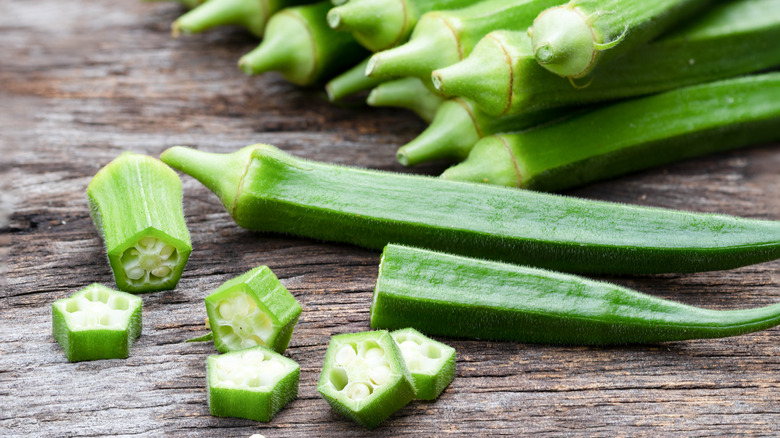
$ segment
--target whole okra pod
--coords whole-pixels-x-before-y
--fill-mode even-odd
[[[753,220],[720,215],[703,214],[594,201],[494,186],[455,182],[436,178],[344,167],[295,158],[271,146],[253,145],[231,154],[213,154],[182,147],[169,148],[161,157],[166,163],[196,178],[217,194],[237,224],[251,230],[280,232],[379,249],[392,241],[466,255],[571,271],[607,273],[630,273],[691,272],[732,268],[780,258],[780,222]]]
[[[465,161],[445,171],[442,177],[446,179],[479,182],[542,190],[560,190],[654,166],[717,151],[737,148],[780,138],[780,73],[766,73],[683,88],[607,106],[528,132],[487,137],[479,142]],[[593,128],[608,125],[609,129]]]
[[[306,0],[208,0],[180,17],[171,26],[174,38],[181,33],[188,34],[198,33],[216,27],[234,25],[243,27],[256,36],[262,37],[267,23],[271,15],[283,8],[307,2]]]
[[[574,88],[566,81],[551,75],[534,60],[530,38],[523,32],[494,31],[481,40],[470,55],[461,62],[433,72],[433,84],[442,93],[470,98],[485,112],[492,115],[508,115],[543,109],[643,95],[725,78],[769,68],[780,64],[780,30],[780,0],[742,0],[718,4],[687,25],[602,68],[590,79],[587,88]]]
[[[444,101],[443,98],[429,90],[422,81],[417,78],[410,77],[388,81],[377,86],[372,90],[367,99],[367,103],[371,106],[380,107],[386,106],[391,107],[405,108],[413,111],[422,119],[426,122],[430,123]]]

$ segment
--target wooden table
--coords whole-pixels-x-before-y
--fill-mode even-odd
[[[322,92],[297,89],[273,73],[256,79],[241,75],[234,63],[257,43],[239,30],[223,30],[173,41],[167,27],[183,11],[175,4],[110,0],[0,0],[0,126],[3,284],[0,290],[0,434],[27,436],[250,436],[364,436],[370,433],[333,413],[315,389],[328,339],[334,334],[366,330],[379,253],[350,246],[247,232],[235,226],[214,196],[192,178],[184,177],[184,205],[195,250],[177,289],[144,296],[144,328],[128,359],[69,363],[51,335],[51,303],[95,281],[114,286],[102,244],[88,214],[85,188],[95,172],[125,149],[156,156],[167,147],[181,144],[224,153],[255,142],[266,142],[310,159],[405,172],[394,160],[395,148],[413,138],[425,125],[402,111],[336,107],[326,102]],[[780,426],[780,328],[735,338],[616,348],[562,347],[446,339],[458,350],[457,378],[437,402],[412,402],[373,433],[384,436],[551,434],[592,436],[663,435],[779,435]],[[257,265],[269,264],[305,309],[286,354],[301,364],[300,396],[268,424],[210,417],[206,402],[205,357],[215,352],[211,343],[185,344],[183,340],[205,334],[203,297],[224,281]],[[569,193],[589,198],[780,220],[780,152],[776,145],[710,156],[593,185]],[[724,272],[616,278],[610,280],[662,297],[717,309],[765,305],[780,300],[779,261]],[[413,171],[436,174],[445,167],[433,164]]]

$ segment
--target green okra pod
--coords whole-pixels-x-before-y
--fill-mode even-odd
[[[151,3],[153,2],[157,2],[168,1],[179,3],[189,9],[195,8],[205,2],[207,0],[143,0],[143,1]]]
[[[350,0],[338,5],[329,12],[327,17],[329,25],[334,29],[352,32],[353,36],[365,47],[374,52],[388,49],[406,41],[423,13],[436,10],[455,9],[473,4],[473,0]]]
[[[399,346],[405,363],[410,371],[415,391],[415,399],[430,400],[436,399],[453,380],[455,376],[456,360],[456,353],[455,349],[447,345],[429,338],[412,328],[407,328],[394,331],[390,334]]]
[[[708,4],[708,0],[571,0],[564,5],[552,7],[540,13],[528,30],[535,59],[542,67],[559,76],[570,78],[580,78],[590,73],[597,64],[603,64],[623,55],[656,37],[679,21],[690,16]]]
[[[670,162],[718,151],[737,148],[780,138],[780,73],[767,73],[692,86],[610,105],[528,132],[487,137],[479,142],[465,161],[445,171],[442,177],[446,179],[487,183],[541,190],[561,190]],[[598,129],[606,125],[610,129]]]
[[[426,334],[456,337],[556,344],[605,345],[678,341],[691,339],[728,337],[763,330],[780,324],[780,304],[751,309],[724,311],[703,309],[658,298],[612,284],[545,270],[476,259],[396,245],[388,245],[383,253],[371,308],[371,328],[392,329],[402,327],[413,327]]]
[[[335,31],[326,24],[326,14],[332,5],[327,1],[309,5],[293,7],[284,9],[270,17],[265,31],[263,41],[256,49],[239,59],[239,66],[246,74],[255,75],[277,70],[287,80],[298,85],[312,85],[329,79],[348,67],[358,63],[369,54],[355,40],[350,34]]]
[[[421,80],[417,78],[410,77],[390,81],[380,84],[373,89],[367,98],[367,102],[370,106],[381,107],[385,106],[392,107],[405,108],[413,111],[423,120],[430,123],[444,99],[428,89]]]
[[[183,147],[169,148],[161,157],[164,162],[196,178],[217,194],[238,225],[251,230],[280,232],[380,249],[392,241],[466,255],[579,272],[638,274],[642,273],[685,272],[726,269],[780,258],[780,222],[745,219],[721,215],[703,214],[594,201],[502,187],[449,181],[437,178],[352,168],[299,159],[268,145],[253,145],[231,154],[214,154]]]
[[[530,39],[525,32],[494,31],[480,41],[470,55],[461,62],[433,72],[433,84],[441,93],[466,97],[473,100],[485,112],[492,115],[508,115],[543,109],[643,95],[725,78],[769,68],[780,65],[780,45],[773,42],[780,40],[780,0],[742,0],[719,3],[705,12],[695,20],[613,63],[604,66],[590,79],[588,87],[574,88],[568,82],[549,74],[534,60]]]
[[[328,97],[331,102],[337,102],[348,96],[365,91],[370,90],[383,82],[383,79],[366,77],[365,71],[368,61],[368,57],[364,61],[337,76],[329,81],[325,86]]]
[[[117,285],[120,290],[131,292],[147,292],[173,289],[178,282],[192,249],[182,207],[182,191],[180,179],[174,171],[158,160],[151,157],[125,152],[98,172],[87,187],[87,192],[92,219],[105,244],[108,258]]]
[[[480,39],[488,33],[499,28],[518,30],[528,28],[537,14],[546,8],[560,3],[560,0],[487,0],[464,8],[455,10],[430,12],[422,16],[411,36],[409,42],[395,48],[378,53],[372,56],[367,67],[367,75],[387,78],[409,76],[418,77],[428,84],[432,71],[458,62],[467,56]]]
[[[256,36],[262,37],[265,29],[266,24],[271,15],[283,8],[306,2],[306,0],[208,0],[180,17],[171,26],[173,36],[177,37],[180,33],[187,34],[198,33],[216,27],[234,25],[243,27]]]

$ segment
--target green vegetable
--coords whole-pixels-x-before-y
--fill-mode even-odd
[[[213,335],[216,349],[221,352],[233,351],[260,345],[269,347],[279,353],[283,353],[287,347],[293,331],[302,310],[301,306],[267,266],[260,266],[222,284],[205,299],[209,322]]]
[[[127,293],[116,291],[95,283],[75,293],[69,297],[55,301],[52,306],[52,332],[55,339],[61,346],[70,362],[104,359],[126,358],[135,339],[142,333],[142,299]]]
[[[384,106],[404,108],[414,111],[422,120],[430,123],[444,99],[428,89],[420,79],[411,77],[388,81],[377,86],[372,90],[367,99],[367,103],[371,106],[380,107]]]
[[[553,121],[575,111],[549,110],[502,117],[494,117],[487,115],[467,99],[455,98],[443,102],[437,110],[429,127],[416,138],[398,150],[397,159],[403,165],[410,166],[430,161],[442,159],[453,161],[460,161],[466,158],[476,143],[483,137],[504,132],[518,132],[544,123]]]
[[[380,249],[390,242],[420,246],[467,255],[571,271],[609,273],[631,273],[690,272],[731,268],[780,258],[780,222],[752,220],[719,215],[702,214],[601,202],[493,186],[448,181],[437,178],[351,168],[298,159],[268,145],[254,145],[230,154],[213,154],[182,147],[169,148],[161,157],[166,163],[195,177],[217,194],[237,224],[247,229],[280,232]]]
[[[368,58],[352,68],[330,80],[326,85],[326,90],[328,97],[331,102],[337,102],[348,96],[364,91],[370,90],[383,82],[383,79],[370,78],[365,75],[365,70],[368,62]]]
[[[342,31],[351,31],[354,37],[365,47],[374,52],[390,48],[406,41],[423,13],[435,10],[455,9],[473,4],[473,0],[350,0],[346,2],[341,2],[329,12],[327,17],[329,25],[334,29]]]
[[[458,62],[467,56],[480,39],[489,32],[498,29],[519,30],[527,28],[537,14],[546,8],[559,3],[559,0],[487,0],[464,8],[455,10],[429,12],[422,16],[407,43],[392,49],[377,53],[370,58],[366,72],[369,77],[388,78],[411,76],[422,79],[427,85],[430,81],[432,71]]]
[[[389,244],[383,252],[371,310],[371,327],[390,329],[411,326],[427,334],[457,337],[539,343],[597,345],[648,343],[734,336],[766,329],[780,324],[780,304],[759,308],[725,311],[698,308],[654,297],[612,284],[545,270],[474,259]]]
[[[242,26],[257,37],[262,37],[269,17],[282,8],[306,2],[306,0],[209,0],[183,15],[172,24],[172,34],[176,37],[180,33],[189,34],[198,33],[215,27],[233,25]]]
[[[105,243],[108,257],[119,290],[134,292],[147,292],[173,289],[178,282],[191,251],[190,237],[186,225],[182,208],[182,189],[178,174],[156,159],[146,156],[125,152],[98,172],[87,187],[87,192],[93,221]]]
[[[263,346],[251,348],[220,355],[209,356],[207,360],[208,399],[211,415],[219,417],[235,417],[268,422],[284,407],[297,397],[299,384],[300,368],[297,363]]]
[[[212,341],[213,339],[213,334],[214,333],[210,332],[205,335],[189,339],[184,342],[188,343],[205,342]]]
[[[455,377],[455,363],[456,353],[455,349],[445,344],[433,340],[425,336],[413,328],[409,328],[394,331],[390,333],[393,338],[399,346],[404,360],[410,371],[415,389],[415,399],[432,400],[437,398]]]
[[[269,19],[262,44],[239,60],[239,66],[246,74],[255,75],[271,71],[279,71],[286,80],[299,85],[311,85],[329,79],[341,71],[357,63],[368,54],[354,39],[350,34],[335,31],[327,26],[325,15],[332,5],[326,1],[310,5],[287,8],[275,14]]]
[[[155,2],[168,1],[172,1],[178,3],[179,3],[187,8],[191,9],[196,7],[205,2],[207,0],[143,0],[143,1],[151,3]]]
[[[445,171],[442,178],[454,180],[480,182],[542,190],[560,190],[650,167],[712,152],[747,146],[780,138],[780,73],[770,73],[693,86],[611,105],[543,128],[522,133],[488,137],[480,141],[465,161]],[[608,125],[609,129],[593,128]]]
[[[579,78],[589,74],[596,65],[618,57],[651,40],[680,20],[690,16],[710,2],[706,0],[572,0],[564,5],[552,7],[540,13],[529,30],[534,56],[542,67],[562,77]]]
[[[399,348],[387,331],[368,332],[332,336],[327,349],[317,390],[335,411],[368,428],[374,428],[396,411],[410,402],[415,397],[415,391],[411,381],[411,377]]]
[[[776,0],[740,0],[720,3],[686,26],[625,56],[619,61],[603,66],[586,87],[578,89],[550,74],[535,61],[529,37],[525,33],[500,31],[491,33],[481,41],[464,61],[433,72],[433,82],[436,88],[445,94],[463,96],[474,100],[481,109],[491,115],[514,114],[543,109],[648,94],[720,79],[769,68],[780,64],[780,40],[780,3]]]

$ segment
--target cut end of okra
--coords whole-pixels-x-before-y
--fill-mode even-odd
[[[411,377],[399,348],[387,331],[373,331],[360,333],[339,335],[332,337],[327,350],[322,371],[317,389],[334,410],[368,428],[373,428],[377,426],[394,412],[409,403],[414,397],[414,388],[411,382]]]
[[[219,355],[211,355],[207,360],[208,398],[211,415],[222,417],[235,417],[268,422],[285,406],[297,397],[300,372],[300,368],[297,363],[265,347],[258,346],[252,348]]]
[[[52,328],[53,335],[64,351],[69,361],[73,362],[102,359],[127,358],[132,342],[141,334],[142,324],[142,301],[139,297],[126,293],[113,290],[99,284],[93,284],[66,298],[55,301],[52,306],[53,319]]]
[[[162,285],[178,281],[178,277],[174,278],[177,272],[180,273],[183,268],[183,258],[179,250],[174,246],[167,243],[165,237],[159,238],[151,234],[143,236],[129,248],[122,252],[119,262],[124,273],[123,282],[126,284],[122,288],[126,290],[136,290],[149,285]],[[189,252],[186,247],[184,252]]]
[[[209,324],[213,333],[215,347],[221,352],[235,351],[256,346],[266,346],[280,353],[285,351],[302,309],[300,305],[267,266],[261,266],[223,284],[205,299]]]
[[[429,338],[412,328],[408,328],[390,332],[393,338],[399,346],[407,366],[411,374],[416,392],[415,399],[432,400],[437,398],[452,381],[455,375],[455,365],[456,353],[455,349],[447,345]]]
[[[544,11],[536,18],[533,25],[529,30],[532,41],[534,55],[538,63],[548,70],[560,76],[565,77],[579,78],[589,73],[597,58],[599,51],[593,30],[587,16],[570,2],[564,5],[551,8]]]

